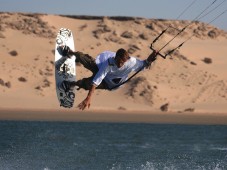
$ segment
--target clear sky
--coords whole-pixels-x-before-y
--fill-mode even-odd
[[[0,12],[30,12],[37,13],[58,14],[81,15],[109,16],[129,16],[149,18],[170,19],[176,19],[191,3],[195,1],[193,4],[183,16],[178,19],[183,19],[192,20],[196,18],[204,9],[214,2],[214,0],[0,0]],[[217,0],[207,11],[211,10],[223,2],[220,6],[209,15],[199,20],[208,23],[224,11],[227,10],[227,0]],[[211,23],[211,24],[216,26],[227,31],[227,12]]]

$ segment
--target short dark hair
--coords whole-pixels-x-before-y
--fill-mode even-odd
[[[116,57],[125,58],[129,58],[129,54],[128,53],[125,49],[121,48],[119,49],[118,49],[116,53]]]

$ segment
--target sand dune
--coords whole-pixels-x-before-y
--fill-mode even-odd
[[[214,112],[227,113],[227,79],[226,75],[227,69],[226,50],[227,40],[227,32],[206,24],[198,22],[182,21],[156,20],[140,18],[122,17],[100,17],[78,16],[67,16],[13,13],[0,13],[0,43],[1,49],[0,54],[1,58],[0,63],[1,68],[0,81],[0,108],[47,109],[55,109],[64,110],[64,108],[60,108],[55,93],[54,68],[54,55],[55,35],[59,28],[64,27],[70,28],[73,32],[74,36],[76,49],[94,56],[105,50],[110,50],[114,51],[122,47],[128,50],[131,55],[144,60],[151,52],[149,48],[150,44],[161,32],[171,24],[175,28],[182,29],[186,25],[190,26],[162,52],[166,52],[175,47],[193,35],[195,35],[179,50],[166,59],[159,57],[150,69],[139,74],[122,88],[112,92],[97,90],[92,103],[90,110],[111,110],[144,111],[154,112],[158,111],[173,112]],[[158,40],[154,46],[157,50],[177,33],[177,29],[168,29],[167,33]],[[82,90],[77,92],[75,104],[73,110],[77,111],[76,105],[86,96],[87,92]],[[77,66],[78,79],[90,75],[91,73],[79,65]]]

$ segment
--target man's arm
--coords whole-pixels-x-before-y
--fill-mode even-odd
[[[151,63],[156,60],[158,54],[155,50],[148,56],[147,61],[149,63]]]
[[[105,65],[105,62],[99,69],[99,70],[96,74],[92,81],[92,83],[91,88],[90,88],[87,96],[78,106],[79,109],[84,110],[87,106],[88,108],[90,107],[91,99],[91,98],[97,86],[99,86],[105,77],[108,72],[109,69],[108,64],[108,60]]]
[[[90,107],[91,99],[92,96],[96,88],[96,85],[93,84],[90,89],[87,96],[78,106],[79,109],[84,110],[87,106],[89,108]]]

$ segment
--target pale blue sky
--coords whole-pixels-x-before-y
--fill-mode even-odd
[[[39,13],[58,14],[81,15],[109,16],[129,16],[149,18],[170,19],[176,19],[183,10],[190,4],[194,1],[196,2],[193,5],[180,19],[192,20],[214,1],[214,0],[155,0],[0,0],[0,12],[28,12]],[[200,21],[209,22],[218,15],[227,9],[227,0],[216,0],[212,7],[213,8],[219,4],[223,1],[225,2],[208,16],[205,17]],[[227,12],[211,24],[223,29],[227,30]]]

